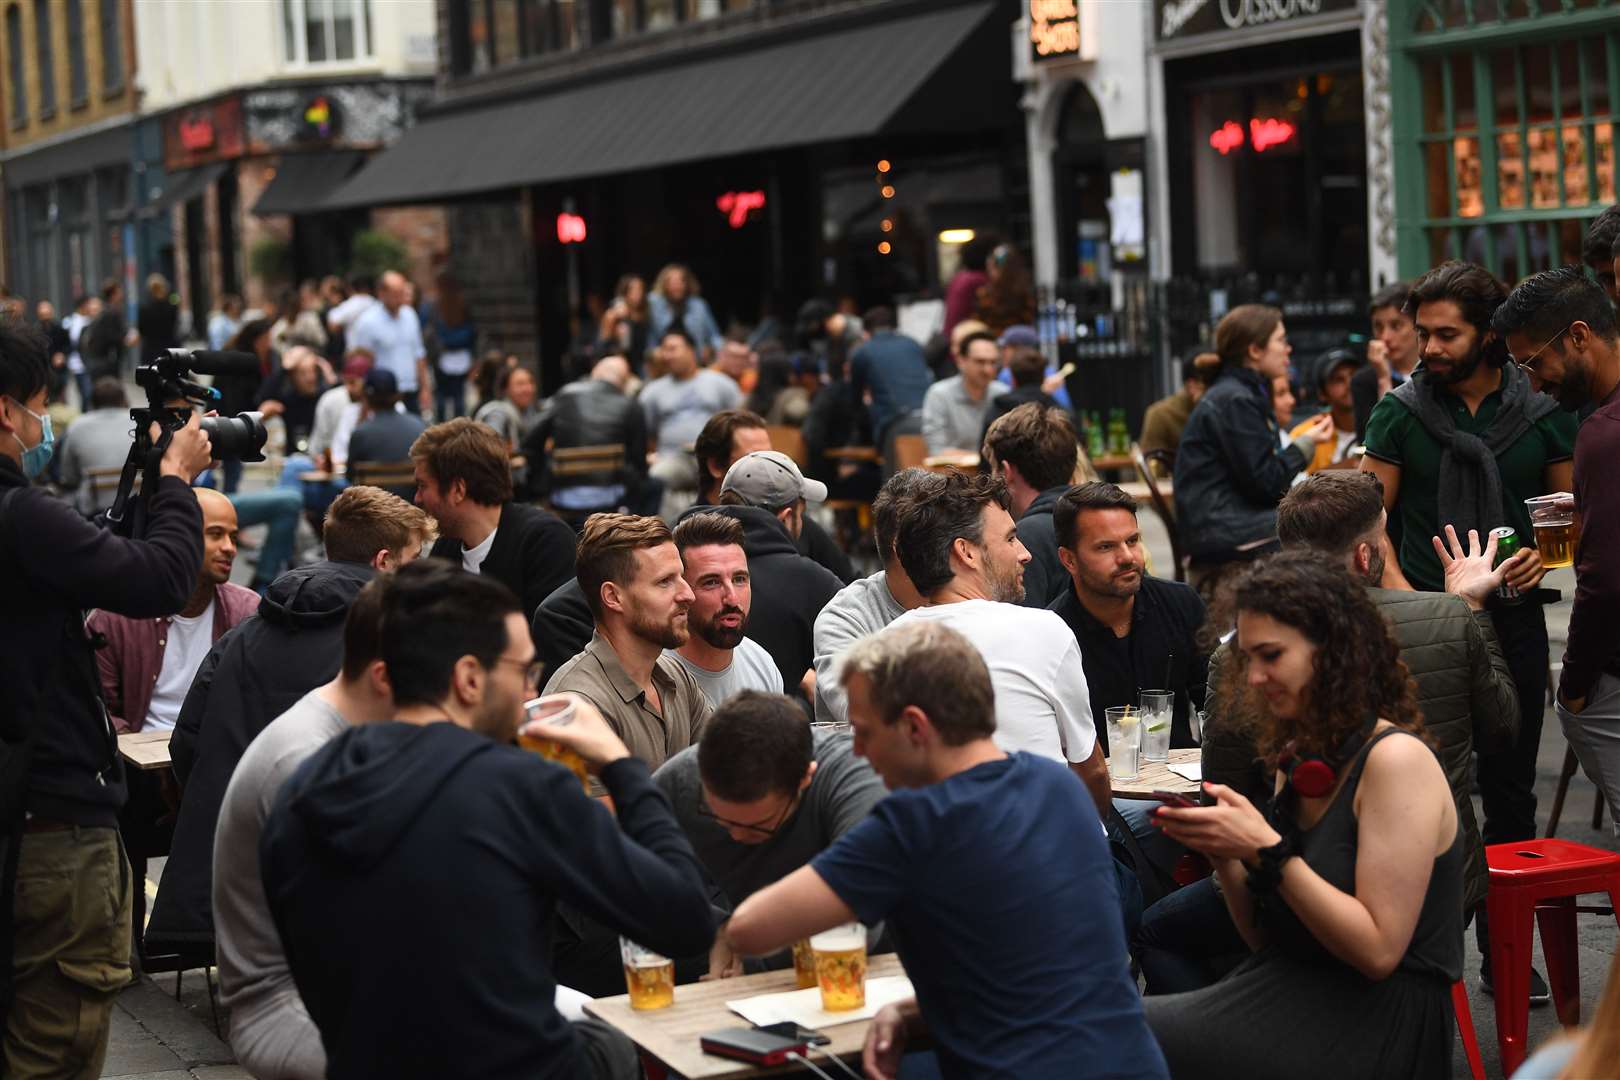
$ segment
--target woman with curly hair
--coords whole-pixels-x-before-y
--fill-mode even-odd
[[[1222,784],[1205,784],[1209,807],[1158,809],[1155,819],[1167,835],[1210,858],[1233,923],[1253,954],[1225,979],[1202,990],[1148,998],[1147,1016],[1174,1076],[1229,1075],[1251,1077],[1449,1076],[1453,1038],[1449,986],[1461,975],[1464,847],[1452,794],[1439,761],[1422,738],[1413,685],[1388,628],[1361,584],[1314,552],[1288,551],[1247,568],[1234,584],[1238,634],[1224,692],[1250,696],[1261,754],[1278,775],[1275,795],[1263,810]]]

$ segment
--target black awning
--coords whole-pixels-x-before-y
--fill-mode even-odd
[[[42,148],[27,148],[6,156],[3,162],[4,179],[7,187],[13,189],[62,177],[85,173],[100,168],[121,165],[128,169],[134,148],[133,128],[128,122],[92,134],[53,143]]]
[[[983,1],[802,38],[493,105],[450,111],[427,117],[333,194],[326,208],[424,202],[527,185],[632,171],[772,149],[876,135],[997,6]]]
[[[231,162],[221,161],[169,174],[165,181],[162,194],[142,210],[147,213],[163,211],[173,206],[181,205],[199,196],[231,168]]]
[[[364,151],[342,150],[283,155],[272,180],[251,210],[256,215],[312,213],[327,209],[321,204],[364,163],[368,156]]]

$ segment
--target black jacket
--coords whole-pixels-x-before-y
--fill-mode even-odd
[[[559,900],[668,957],[707,953],[715,931],[700,864],[664,797],[641,762],[629,757],[601,770],[614,814],[592,804],[572,774],[536,756],[444,722],[418,726],[395,722],[349,729],[306,761],[279,792],[259,844],[266,894],[300,995],[321,1033],[333,1080],[361,1077],[571,1078],[587,1074],[580,1038],[553,1007],[552,925]]]
[[[1205,620],[1205,606],[1193,587],[1144,575],[1133,609],[1130,634],[1122,640],[1081,606],[1071,582],[1050,606],[1070,626],[1080,648],[1098,738],[1107,752],[1105,710],[1109,707],[1138,704],[1141,690],[1167,689],[1175,692],[1171,734],[1171,747],[1192,747],[1189,710],[1204,708],[1209,659],[1198,634]]]
[[[682,519],[697,512],[716,512],[739,519],[745,528],[744,548],[754,586],[747,635],[772,655],[791,694],[795,692],[806,670],[814,665],[813,628],[815,619],[827,602],[842,588],[842,583],[829,570],[799,553],[779,521],[764,509],[736,506],[693,507],[682,514]],[[540,660],[545,662],[548,675],[587,646],[595,624],[577,579],[570,579],[544,600],[535,612],[530,631]]]
[[[147,953],[156,954],[212,947],[213,934],[211,903],[213,838],[226,786],[248,744],[272,721],[309,691],[333,679],[341,667],[343,626],[354,597],[375,574],[368,565],[324,561],[287,572],[273,582],[257,612],[220,638],[206,657],[183,704],[169,745],[182,792],[171,849],[146,934]]]
[[[1053,516],[1056,501],[1068,488],[1067,484],[1042,491],[1016,522],[1017,537],[1031,554],[1031,560],[1024,569],[1025,606],[1045,608],[1065,592],[1072,592],[1072,580],[1059,559]]]
[[[151,362],[166,350],[179,346],[178,329],[179,307],[167,298],[160,299],[148,298],[137,309],[137,329],[140,335],[140,358],[143,363]]]
[[[849,557],[827,531],[806,513],[803,522],[803,527],[795,546],[799,552],[830,571],[845,584],[852,583],[858,576]]]
[[[1218,563],[1241,555],[1239,549],[1276,536],[1276,507],[1298,473],[1305,467],[1306,457],[1296,445],[1282,450],[1266,379],[1249,368],[1228,369],[1216,379],[1193,410],[1183,434],[1175,462],[1174,485],[1177,524],[1192,559]]]
[[[524,503],[509,502],[502,505],[500,522],[492,545],[480,569],[480,575],[496,580],[509,588],[521,601],[525,617],[532,618],[544,599],[559,586],[573,577],[577,542],[573,529],[547,510]],[[440,536],[429,554],[461,566],[465,546],[458,539]]]
[[[125,797],[125,775],[103,704],[92,642],[84,627],[85,611],[93,607],[134,618],[156,618],[180,612],[191,594],[203,557],[201,513],[191,489],[179,478],[162,478],[148,507],[146,540],[137,543],[96,528],[64,502],[28,483],[13,459],[0,455],[0,564],[8,593],[0,609],[0,787],[0,805],[15,812],[25,809],[43,821],[113,828]],[[0,838],[16,830],[19,819],[0,821]]]
[[[569,477],[567,486],[624,485],[631,506],[646,471],[646,432],[644,415],[637,402],[606,381],[588,378],[566,385],[547,404],[529,435],[523,440],[522,451],[527,460],[532,494],[538,497],[549,493],[555,486],[546,467],[548,447],[553,450],[620,444],[624,446],[623,466],[615,473]]]

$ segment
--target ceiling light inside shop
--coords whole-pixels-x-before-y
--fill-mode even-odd
[[[952,228],[940,231],[938,235],[939,242],[945,244],[964,244],[971,241],[975,238],[975,231],[970,228]]]
[[[877,164],[877,171],[880,173],[888,173],[891,169],[891,162],[887,159],[882,159]]]
[[[881,230],[885,233],[893,232],[894,227],[894,222],[890,219],[885,218],[881,222]]]
[[[882,241],[877,246],[878,252],[883,255],[887,255],[891,253],[892,247],[888,241]]]
[[[880,192],[883,198],[888,199],[892,199],[895,195],[895,188],[890,185],[884,185]]]

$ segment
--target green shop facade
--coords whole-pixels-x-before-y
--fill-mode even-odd
[[[1450,257],[1482,262],[1510,284],[1539,270],[1580,261],[1582,238],[1591,219],[1616,200],[1615,129],[1620,103],[1620,0],[1388,0],[1386,15],[1396,259],[1400,276],[1411,277]]]

